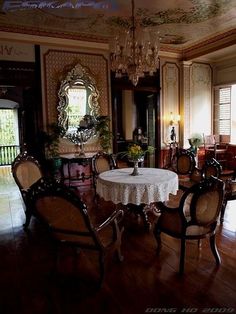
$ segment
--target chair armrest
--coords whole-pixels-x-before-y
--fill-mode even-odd
[[[170,207],[166,206],[163,202],[158,202],[155,204],[158,209],[162,212],[166,211],[167,212],[179,211],[179,207]]]
[[[108,226],[113,222],[115,221],[113,220],[117,220],[117,222],[120,222],[124,215],[124,211],[120,209],[121,210],[115,211],[113,212],[111,216],[110,216],[103,222],[98,226],[96,227],[95,228],[96,231],[99,231]]]

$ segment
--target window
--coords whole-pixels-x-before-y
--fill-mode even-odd
[[[0,109],[0,146],[15,145],[19,145],[18,123],[18,116],[17,109]]]
[[[230,135],[231,133],[231,87],[229,86],[230,87],[225,87],[219,88],[219,89],[216,96],[218,99],[218,103],[215,104],[215,120],[214,118],[215,124],[214,126],[215,134]]]
[[[215,94],[214,117],[214,134],[230,135],[230,142],[236,144],[236,85],[229,85],[231,86],[215,87]]]

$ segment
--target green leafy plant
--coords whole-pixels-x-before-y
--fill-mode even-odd
[[[144,159],[146,153],[153,154],[155,150],[156,149],[152,146],[147,146],[147,149],[143,149],[139,144],[133,143],[129,145],[127,151],[118,153],[120,156],[122,158],[126,156],[127,156],[130,161],[139,161],[143,159]]]
[[[134,144],[130,144],[132,145],[129,145],[127,153],[126,153],[129,159],[134,161],[138,161],[140,159],[144,158],[145,154],[148,153],[152,154],[154,151],[156,149],[152,146],[148,146],[146,150],[143,150],[140,145]]]
[[[109,128],[109,126],[110,118],[107,116],[100,116],[96,117],[95,129],[98,134],[99,141],[101,146],[104,151],[108,151],[111,147],[111,141],[113,137],[112,133]]]
[[[42,132],[42,139],[45,149],[46,158],[48,159],[55,158],[59,157],[59,142],[60,136],[62,133],[63,128],[57,125],[59,124],[55,123],[50,123],[52,124],[48,125],[48,132]]]

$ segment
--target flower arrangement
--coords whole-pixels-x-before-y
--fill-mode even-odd
[[[143,150],[140,145],[136,144],[131,144],[130,146],[129,144],[128,150],[126,154],[130,160],[135,161],[137,161],[144,158],[145,154],[148,153],[152,154],[154,152],[155,148],[153,146],[149,146],[148,145],[147,150]]]

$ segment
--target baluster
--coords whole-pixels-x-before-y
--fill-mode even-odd
[[[6,156],[7,156],[6,160],[6,164],[9,164],[10,156],[10,146],[7,146],[7,152]]]
[[[0,165],[3,165],[3,161],[2,152],[2,147],[0,145]]]
[[[10,149],[10,157],[9,164],[11,164],[13,160],[14,156],[14,146],[11,146]]]
[[[5,166],[6,162],[6,145],[3,149],[3,163]]]

